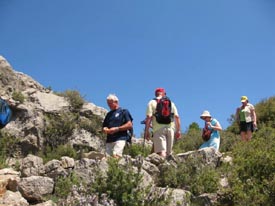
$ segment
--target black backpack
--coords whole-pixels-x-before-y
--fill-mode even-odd
[[[127,145],[132,144],[132,138],[134,133],[133,128],[133,126],[131,129],[127,130],[127,132],[128,138],[126,142],[127,142]],[[125,124],[126,122],[124,114],[125,114],[126,109],[122,109],[122,112],[123,118],[122,118],[123,120],[121,125]],[[133,119],[130,113],[131,112],[128,112],[132,123],[133,123]]]
[[[160,99],[154,98],[157,102],[156,110],[154,116],[156,117],[156,121],[160,124],[170,124],[173,120],[174,114],[172,112],[172,104],[170,99],[166,96],[165,96]]]

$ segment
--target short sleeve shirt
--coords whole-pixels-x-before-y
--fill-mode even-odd
[[[239,113],[240,121],[245,122],[251,122],[253,121],[252,116],[251,112],[252,114],[252,110],[253,111],[255,110],[254,106],[252,104],[248,103],[244,108],[240,107]]]
[[[114,127],[118,127],[126,123],[127,122],[132,120],[129,112],[127,109],[117,108],[119,109],[109,111],[104,119],[102,127],[107,127],[109,128]],[[127,131],[120,131],[113,134],[109,134],[108,133],[106,142],[109,143],[114,142],[120,140],[127,140],[128,138],[128,136]]]
[[[218,138],[219,138],[220,135],[218,130],[216,130],[212,129],[210,126],[207,128],[212,130],[211,137]],[[211,119],[211,123],[214,127],[215,126],[219,123],[217,119],[213,118]]]
[[[153,99],[149,101],[148,106],[147,104],[146,116],[153,117],[152,121],[153,131],[153,132],[156,131],[161,128],[167,126],[174,128],[175,128],[175,124],[176,123],[172,122],[169,124],[159,124],[156,120],[155,116],[154,116],[156,109],[157,105],[157,101],[154,99]],[[174,103],[172,101],[171,103],[171,111],[174,115],[175,116],[179,116],[177,109]]]

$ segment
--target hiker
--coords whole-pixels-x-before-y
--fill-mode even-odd
[[[105,118],[102,125],[104,134],[107,134],[106,147],[106,154],[113,157],[118,158],[122,157],[123,151],[127,141],[129,137],[127,131],[132,129],[132,120],[131,115],[127,109],[122,109],[119,105],[119,100],[117,96],[113,94],[109,94],[107,97],[107,103],[110,109]]]
[[[205,148],[207,147],[211,147],[215,148],[216,151],[218,151],[220,146],[220,136],[219,131],[222,131],[222,128],[220,124],[217,119],[213,118],[212,117],[209,111],[205,110],[200,116],[201,119],[205,121],[205,125],[203,129],[202,138],[204,139],[204,143],[201,145],[199,149]]]
[[[152,123],[153,137],[153,142],[154,152],[158,154],[163,157],[169,157],[172,153],[172,149],[174,141],[175,136],[178,140],[181,136],[180,128],[181,128],[180,122],[180,118],[176,107],[174,103],[170,101],[166,94],[165,90],[162,88],[157,88],[155,91],[155,98],[149,101],[146,112],[146,121],[145,132],[144,137],[148,140],[150,140],[151,134],[150,130],[150,126]],[[161,102],[161,100],[165,100],[169,106],[166,111],[168,116],[166,117],[162,117],[160,113],[162,113],[158,109],[159,102]],[[163,119],[163,121],[158,120]]]
[[[247,96],[243,96],[242,95],[241,100],[242,105],[236,109],[236,112],[235,117],[240,129],[240,133],[242,141],[250,141],[252,137],[252,133],[257,130],[257,118],[254,106],[251,103],[250,104]]]

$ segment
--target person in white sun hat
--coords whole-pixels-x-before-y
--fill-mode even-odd
[[[219,131],[222,131],[222,128],[220,124],[217,119],[213,118],[212,117],[209,111],[205,110],[199,117],[205,121],[205,125],[203,129],[203,133],[202,136],[204,140],[204,143],[200,146],[199,150],[200,149],[208,147],[212,147],[215,148],[216,151],[218,151],[220,146],[220,136]]]

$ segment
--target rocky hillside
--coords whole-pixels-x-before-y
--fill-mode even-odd
[[[109,166],[108,161],[104,156],[104,139],[99,131],[102,120],[106,114],[107,110],[85,101],[77,105],[70,99],[70,95],[57,94],[37,82],[28,75],[15,71],[4,57],[0,56],[0,92],[1,98],[8,100],[13,110],[13,115],[10,123],[1,130],[1,138],[7,137],[16,139],[16,147],[9,148],[9,155],[5,163],[8,167],[0,169],[0,206],[14,206],[37,205],[41,206],[56,205],[120,205],[106,194],[106,198],[99,197],[98,192],[86,190],[83,185],[72,185],[69,194],[61,200],[54,201],[48,197],[58,192],[60,188],[58,181],[62,178],[70,177],[74,173],[86,186],[95,184],[98,174],[107,175]],[[177,155],[172,159],[166,160],[153,153],[146,158],[125,156],[119,161],[119,165],[130,165],[142,177],[138,184],[138,192],[146,188],[147,193],[143,191],[144,199],[142,205],[159,205],[155,203],[148,204],[149,198],[162,200],[169,199],[168,205],[186,205],[206,205],[210,202],[215,202],[216,194],[194,196],[188,190],[159,187],[157,181],[159,175],[165,168],[176,167],[178,163],[182,163],[191,158],[195,158],[201,168],[205,165],[215,168],[220,163],[221,155],[212,149],[206,149]],[[38,155],[42,152],[46,155],[48,147],[52,148],[62,144],[71,145],[77,152],[84,151],[78,159],[64,156],[59,159],[52,159],[46,162]]]
[[[64,97],[56,94],[52,91],[44,87],[29,76],[20,72],[15,71],[7,61],[7,60],[0,55],[0,94],[3,99],[7,99],[12,106],[13,112],[12,121],[3,129],[20,139],[22,145],[22,151],[24,154],[30,152],[24,151],[31,148],[35,151],[40,150],[44,140],[43,134],[46,126],[45,116],[48,115],[60,116],[63,112],[70,112],[71,108],[70,100]],[[77,145],[78,144],[84,144],[94,150],[101,150],[103,143],[102,139],[93,134],[90,134],[82,130],[75,129],[73,137],[70,139],[70,143]],[[79,113],[82,118],[92,119],[96,115],[100,120],[106,115],[107,110],[85,101]],[[23,94],[24,101],[20,102],[15,98]]]

